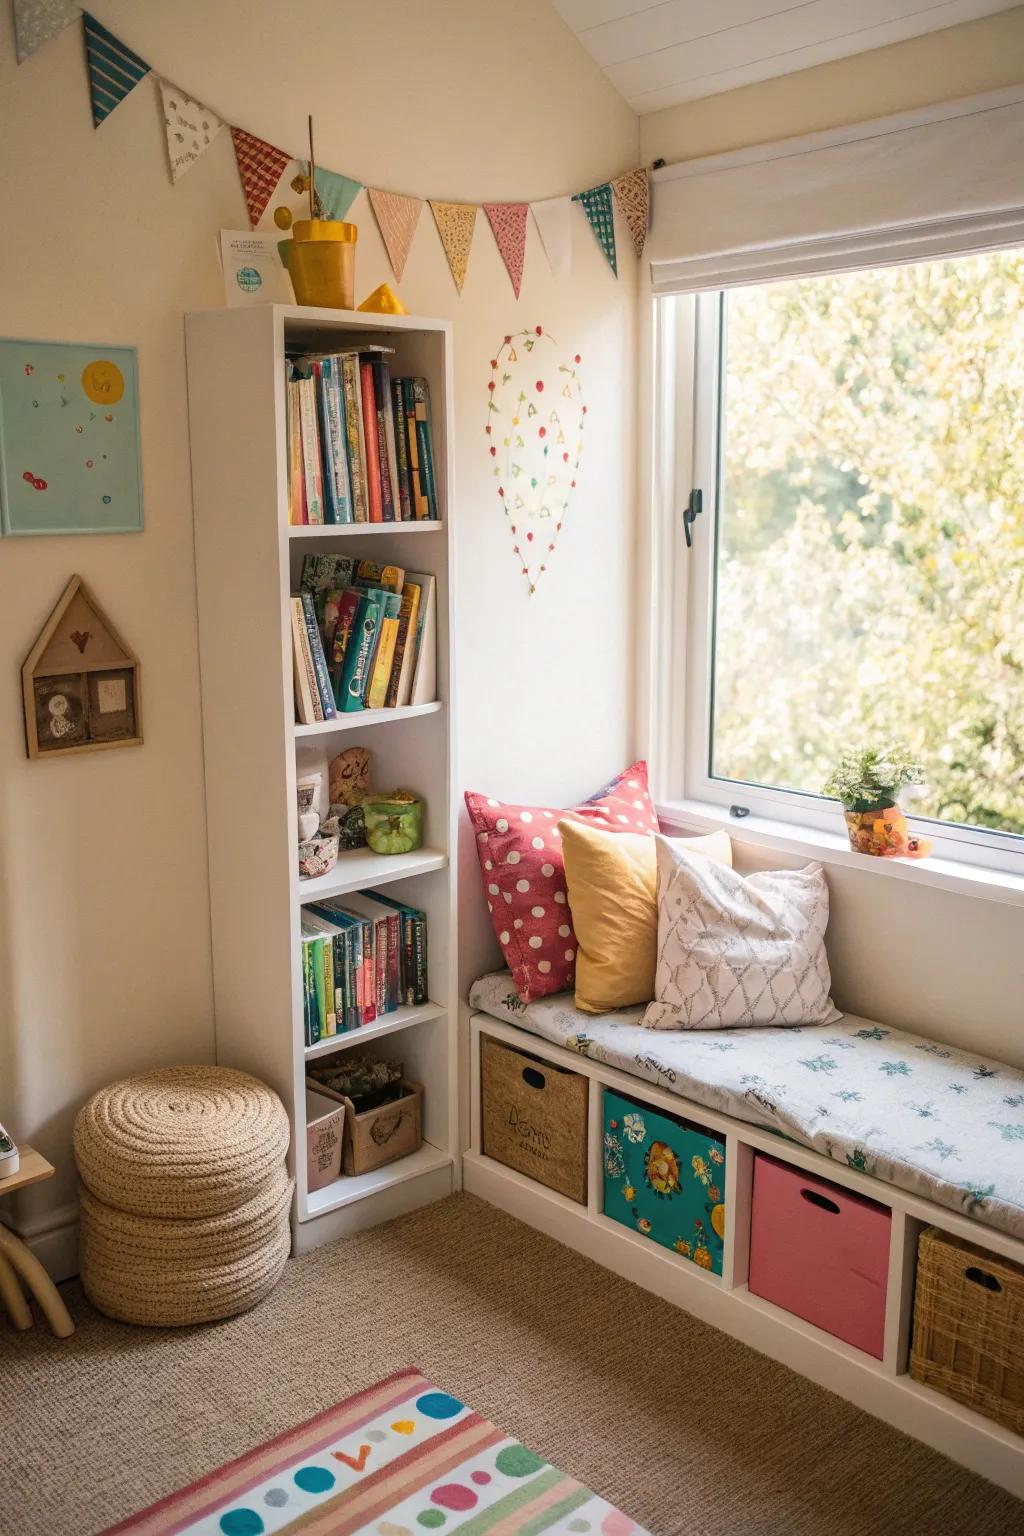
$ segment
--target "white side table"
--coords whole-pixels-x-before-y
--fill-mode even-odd
[[[46,1270],[25,1244],[0,1221],[0,1307],[7,1312],[14,1327],[23,1330],[32,1327],[32,1314],[21,1288],[22,1282],[39,1304],[55,1337],[64,1338],[74,1333],[74,1325],[64,1303]],[[18,1172],[6,1178],[0,1178],[0,1198],[52,1176],[55,1170],[43,1156],[30,1146],[20,1144]]]

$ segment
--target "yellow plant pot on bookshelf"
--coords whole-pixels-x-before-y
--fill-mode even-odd
[[[357,226],[351,223],[331,220],[312,219],[295,221],[293,228],[293,237],[288,257],[288,265],[298,304],[305,306],[352,310],[354,306],[355,250],[358,235]]]

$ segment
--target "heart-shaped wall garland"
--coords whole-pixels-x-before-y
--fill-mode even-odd
[[[555,339],[539,325],[507,336],[490,361],[486,431],[493,474],[516,556],[532,596],[558,542],[578,473],[583,447],[583,429],[587,411],[578,370],[582,359],[578,353],[561,362]]]

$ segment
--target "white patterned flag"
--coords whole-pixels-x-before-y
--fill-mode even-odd
[[[530,207],[537,225],[541,240],[553,274],[557,277],[567,276],[571,267],[571,231],[570,218],[571,200],[567,195],[530,203]]]
[[[83,12],[83,18],[94,127],[98,127],[150,71],[150,66],[87,12]]]
[[[43,45],[81,15],[81,7],[72,0],[14,0],[14,19],[18,63],[22,62]]]
[[[176,182],[204,153],[225,124],[220,117],[166,80],[158,77],[158,82],[166,133],[168,159],[172,182]]]

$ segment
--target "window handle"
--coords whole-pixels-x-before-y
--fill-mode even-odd
[[[691,527],[703,510],[703,499],[701,489],[691,489],[687,505],[684,509],[683,514],[684,535],[687,548],[692,548]]]

